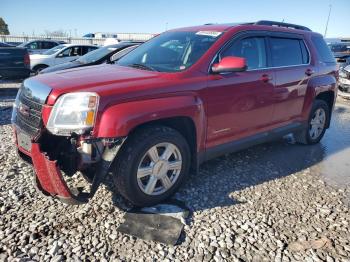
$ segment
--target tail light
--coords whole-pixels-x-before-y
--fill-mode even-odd
[[[28,53],[25,53],[24,58],[24,65],[26,65],[26,66],[30,67],[30,58]]]

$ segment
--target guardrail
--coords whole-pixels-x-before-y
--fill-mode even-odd
[[[0,35],[0,42],[16,43],[20,43],[29,41],[34,40],[50,40],[63,41],[67,43],[80,44],[86,44],[103,45],[106,39],[107,38],[87,38],[65,37],[43,36],[25,36],[5,35]],[[117,35],[117,39],[123,41],[131,41],[129,40],[138,41],[146,41],[156,35],[154,34],[132,33],[118,33]]]

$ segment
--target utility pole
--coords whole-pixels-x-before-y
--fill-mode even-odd
[[[326,37],[328,28],[329,21],[331,13],[332,7],[331,3],[329,6],[329,11],[327,21],[325,30],[324,37]]]

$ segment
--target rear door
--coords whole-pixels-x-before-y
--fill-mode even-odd
[[[275,81],[275,85],[273,97],[274,101],[274,110],[272,122],[277,124],[282,123],[289,123],[301,117],[308,81],[317,68],[311,64],[311,61],[310,53],[302,36],[291,34],[275,34],[273,32],[269,38],[269,45],[271,57],[271,64],[274,69]]]

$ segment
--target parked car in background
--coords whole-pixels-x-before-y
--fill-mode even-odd
[[[102,65],[35,76],[26,80],[17,95],[12,116],[12,121],[19,155],[33,163],[37,188],[47,196],[55,197],[66,203],[85,203],[93,196],[106,175],[112,172],[117,191],[136,206],[154,205],[172,196],[188,177],[190,168],[195,171],[201,163],[215,157],[278,138],[293,133],[298,143],[313,145],[320,141],[329,127],[336,96],[338,71],[335,60],[322,35],[302,26],[270,21],[260,21],[255,23],[206,25],[176,29],[165,32],[141,45],[121,58],[113,65]],[[67,185],[65,178],[72,177],[78,170],[93,180],[90,193]]]
[[[34,41],[25,42],[17,46],[27,48],[28,52],[31,54],[40,54],[56,46],[64,43],[64,41],[43,40],[32,40]]]
[[[0,43],[0,47],[13,47],[13,45],[7,43],[1,42]]]
[[[335,43],[329,44],[329,46],[340,68],[344,67],[350,64],[350,42],[339,42]]]
[[[0,47],[0,79],[22,79],[27,78],[30,74],[30,60],[29,55],[27,49],[23,48],[13,47]]]
[[[340,69],[339,72],[339,95],[346,98],[350,98],[350,65]]]
[[[60,70],[68,69],[72,68],[96,65],[104,63],[112,63],[132,50],[137,47],[140,43],[126,42],[121,42],[121,43],[113,45],[101,47],[84,55],[73,61],[61,64],[55,66],[51,66],[40,71],[40,73],[48,73]]]
[[[42,54],[36,54],[30,55],[30,59],[31,67],[32,71],[37,74],[42,70],[48,67],[53,66],[64,63],[70,62],[100,47],[93,45],[69,44],[63,44],[55,47],[47,51]]]

